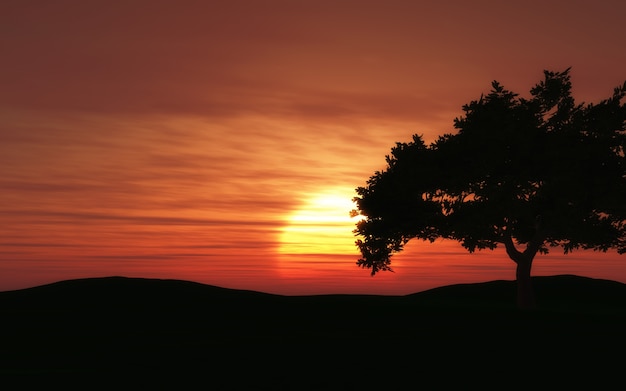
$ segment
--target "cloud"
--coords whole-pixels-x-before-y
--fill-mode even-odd
[[[556,32],[550,16],[563,11],[559,7],[542,5],[539,13],[512,5],[497,5],[499,13],[510,17],[491,18],[483,5],[422,5],[412,2],[381,3],[377,1],[325,3],[313,2],[190,2],[176,3],[141,1],[119,4],[112,2],[65,1],[10,4],[2,15],[3,71],[1,75],[0,107],[123,115],[192,115],[216,118],[255,116],[299,118],[303,120],[392,119],[399,121],[428,121],[459,112],[461,105],[483,93],[493,78],[514,79],[526,78],[521,92],[526,92],[545,66],[578,66],[578,77],[584,80],[593,75],[592,89],[599,79],[616,84],[623,80],[610,80],[605,65],[624,61],[624,54],[607,47],[604,37],[624,34],[601,18],[612,18],[620,12],[607,13],[601,9],[586,10],[567,4],[571,21]],[[486,22],[514,35],[511,42],[508,34],[495,34],[480,23]],[[529,36],[525,18],[531,18],[538,23]],[[536,57],[537,49],[553,55]],[[560,48],[563,53],[554,58],[554,47]],[[601,54],[604,59],[596,64],[591,60]],[[590,40],[589,33],[602,39]]]
[[[266,226],[273,227],[280,226],[281,223],[276,221],[238,221],[207,218],[194,218],[162,216],[132,216],[125,214],[95,213],[88,213],[61,211],[21,210],[6,210],[0,211],[0,215],[7,217],[18,217],[27,221],[38,221],[39,223],[58,224],[79,222],[82,224],[101,224],[103,221],[115,223],[129,223],[135,225],[178,226],[218,226],[222,227],[227,226]]]

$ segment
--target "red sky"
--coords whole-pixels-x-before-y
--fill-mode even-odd
[[[462,105],[488,91],[492,79],[525,96],[545,69],[559,71],[571,66],[574,96],[580,101],[593,102],[609,96],[626,78],[626,32],[623,27],[626,3],[619,1],[446,1],[180,1],[138,0],[121,1],[7,0],[0,11],[0,170],[0,290],[16,289],[71,278],[114,275],[184,279],[233,288],[285,294],[342,293],[407,294],[445,284],[514,278],[514,265],[501,250],[468,255],[457,243],[413,244],[392,259],[396,272],[370,277],[368,271],[356,267],[357,252],[348,215],[353,190],[386,165],[384,159],[396,141],[409,141],[415,132],[429,140],[451,131]],[[626,282],[625,256],[580,252],[565,256],[556,252],[535,259],[533,275],[575,273]]]

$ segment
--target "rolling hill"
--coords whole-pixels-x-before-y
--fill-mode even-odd
[[[621,378],[626,344],[626,283],[566,275],[534,278],[539,307],[535,312],[515,310],[515,285],[511,280],[447,286],[405,296],[345,295],[285,296],[215,287],[186,281],[115,277],[72,280],[16,291],[0,292],[1,335],[0,375],[26,381],[55,378],[66,382],[84,378],[117,384],[121,381],[179,389],[184,383],[204,385],[203,389],[408,389],[421,385],[428,389],[471,388],[503,385],[530,386],[538,381],[557,386],[587,384],[594,387]]]

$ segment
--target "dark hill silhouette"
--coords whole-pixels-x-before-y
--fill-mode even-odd
[[[141,306],[146,307],[188,307],[212,305],[221,306],[229,305],[234,301],[244,304],[248,302],[256,305],[258,301],[275,302],[285,302],[289,300],[312,301],[397,300],[403,296],[354,295],[338,294],[303,296],[283,296],[255,291],[226,288],[183,280],[135,278],[115,276],[69,280],[19,290],[0,292],[0,305],[12,307],[31,306],[45,308],[55,307],[67,309],[98,306],[121,308]],[[594,311],[603,309],[626,310],[626,284],[615,281],[570,275],[533,277],[533,284],[542,297],[540,308],[546,310]],[[406,299],[427,304],[437,304],[454,307],[508,309],[514,307],[515,281],[497,280],[488,282],[448,285],[407,295]]]
[[[0,304],[21,306],[25,305],[46,308],[54,307],[62,309],[91,308],[95,306],[121,308],[134,307],[156,307],[160,308],[222,305],[232,300],[256,300],[264,298],[268,299],[274,295],[252,291],[231,289],[182,280],[134,278],[115,276],[113,277],[89,278],[62,281],[50,284],[25,289],[6,292],[0,292]]]
[[[626,311],[626,284],[612,280],[598,279],[573,275],[558,275],[556,276],[540,276],[532,278],[534,289],[537,293],[538,299],[538,309],[545,311],[558,311],[581,312]],[[511,309],[515,307],[516,286],[514,281],[499,280],[480,283],[450,285],[436,288],[423,292],[416,293],[409,296],[425,304],[472,308]]]
[[[557,386],[586,384],[600,389],[603,382],[621,379],[626,320],[626,284],[574,276],[534,277],[536,288],[542,298],[538,311],[522,311],[515,309],[515,281],[497,281],[447,286],[404,296],[348,295],[285,296],[223,288],[184,281],[113,277],[72,280],[16,291],[0,292],[0,336],[0,375],[32,379],[51,376],[65,380],[87,377],[103,382],[135,379],[143,385],[180,388],[184,382],[199,382],[207,389],[340,389],[489,388],[529,386],[539,381]],[[516,366],[526,365],[532,356],[527,378],[518,379]]]

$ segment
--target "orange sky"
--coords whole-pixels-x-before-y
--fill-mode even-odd
[[[16,289],[71,278],[113,275],[185,279],[227,287],[285,294],[340,293],[404,294],[452,283],[514,278],[514,264],[500,251],[467,254],[457,243],[413,244],[392,259],[396,272],[370,277],[368,270],[358,269],[348,213],[353,190],[384,166],[384,157],[396,141],[409,141],[413,133],[423,134],[427,141],[452,130],[453,118],[461,114],[461,106],[488,90],[493,79],[524,95],[547,69],[558,71],[571,66],[574,97],[589,103],[609,96],[626,78],[626,32],[623,27],[626,3],[619,1],[447,1],[183,1],[134,0],[126,1],[5,0],[0,13],[0,170],[0,290]],[[626,281],[624,256],[579,252],[566,256],[556,253],[536,258],[534,275],[570,273]]]

